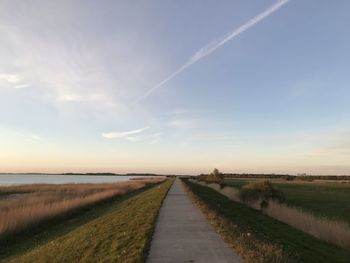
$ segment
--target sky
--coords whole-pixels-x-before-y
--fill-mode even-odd
[[[69,0],[55,1],[33,0],[0,0],[0,172],[145,172],[187,174],[197,174],[211,171],[215,167],[224,172],[336,174],[350,174],[350,51],[350,2],[346,0],[329,1],[311,0],[191,0],[144,0],[140,1],[114,0]]]

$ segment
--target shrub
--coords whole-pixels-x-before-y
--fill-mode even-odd
[[[262,202],[260,204],[261,208],[266,208],[268,205],[268,201],[273,200],[273,201],[277,201],[281,203],[284,202],[285,198],[284,199],[283,193],[273,187],[271,183],[268,181],[264,181],[262,182],[258,182],[250,183],[242,187],[239,194],[240,199],[244,202],[251,203],[258,202],[258,201]]]
[[[293,181],[295,178],[295,176],[287,175],[283,178],[287,181]]]
[[[207,176],[206,181],[210,183],[216,183],[220,184],[222,183],[224,179],[224,175],[217,169],[215,168],[212,173],[211,173]]]
[[[208,175],[204,174],[200,174],[197,178],[198,181],[205,182],[206,180]]]

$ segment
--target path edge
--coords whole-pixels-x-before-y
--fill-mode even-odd
[[[171,178],[166,180],[171,180],[171,183],[166,192],[155,217],[153,223],[152,221],[152,226],[150,230],[149,231],[148,236],[151,238],[148,238],[145,244],[144,248],[142,252],[142,262],[144,263],[146,262],[149,255],[151,244],[152,243],[157,222],[159,217],[160,211],[163,206],[164,201],[166,198],[176,179],[177,178]]]

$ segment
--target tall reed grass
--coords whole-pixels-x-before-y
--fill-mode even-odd
[[[324,217],[319,217],[298,207],[293,207],[273,201],[269,201],[269,205],[261,211],[269,216],[294,227],[317,238],[350,250],[350,226],[345,222],[334,220]],[[228,186],[222,188],[219,184],[207,184],[203,182],[199,182],[194,180],[190,181],[201,185],[209,187],[219,192],[235,202],[243,203],[255,209],[260,210],[260,201],[252,203],[244,203],[239,196],[239,190]]]
[[[32,226],[37,225],[45,221],[59,216],[63,216],[74,211],[90,206],[118,195],[122,195],[129,192],[142,188],[149,182],[157,182],[157,180],[148,179],[136,180],[125,182],[98,184],[65,184],[61,185],[39,184],[15,186],[4,187],[0,187],[0,240],[12,234]]]
[[[271,201],[266,209],[264,209],[264,213],[278,220],[288,224],[302,231],[322,240],[335,244],[348,250],[350,250],[350,226],[345,222],[334,220],[324,217],[318,217],[311,213],[296,207],[291,207]]]

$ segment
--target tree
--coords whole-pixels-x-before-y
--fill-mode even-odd
[[[279,202],[280,203],[284,202],[285,198],[282,192],[277,189],[274,188],[272,184],[268,181],[263,181],[261,182],[252,182],[245,185],[241,188],[239,194],[240,198],[243,202],[250,203],[260,202],[260,208],[262,209],[266,208],[269,204],[270,200]]]
[[[219,184],[223,182],[224,178],[224,175],[216,168],[215,168],[212,173],[210,173],[207,177],[206,181],[208,182],[215,183],[219,183]]]

